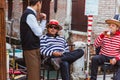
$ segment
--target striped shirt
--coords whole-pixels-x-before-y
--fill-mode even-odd
[[[69,52],[69,48],[67,43],[65,39],[64,38],[59,36],[53,37],[47,35],[43,35],[42,37],[41,35],[40,42],[40,50],[42,55],[47,56],[52,56],[52,53],[56,51],[64,53],[65,52]]]
[[[100,54],[102,54],[110,57],[114,57],[118,60],[120,60],[120,31],[118,31],[111,37],[104,36],[103,34],[102,34],[96,38],[94,42],[94,46],[97,47],[101,46]]]

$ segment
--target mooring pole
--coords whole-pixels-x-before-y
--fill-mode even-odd
[[[1,0],[0,3],[0,80],[7,80],[7,74],[6,61],[6,39],[5,35],[6,37],[5,24],[5,0]]]

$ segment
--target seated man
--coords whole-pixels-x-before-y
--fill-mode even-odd
[[[100,53],[92,58],[91,67],[91,79],[89,80],[97,80],[97,78],[98,66],[104,64],[104,62],[109,62],[113,65],[115,65],[115,64],[119,66],[120,68],[120,21],[115,19],[107,19],[109,20],[105,20],[105,21],[108,25],[109,30],[107,31],[105,31],[96,38],[94,42],[94,45],[96,48],[101,46]],[[114,80],[120,80],[120,70],[119,68],[117,72]]]
[[[61,38],[58,34],[58,33],[61,29],[62,31],[62,27],[60,26],[58,21],[56,20],[52,20],[47,24],[46,28],[47,26],[47,34],[42,36],[41,35],[40,42],[40,47],[41,53],[42,55],[51,57],[51,63],[57,71],[60,68],[62,80],[70,80],[70,64],[72,63],[83,56],[84,52],[82,49],[78,49],[71,52],[70,53],[68,45],[66,41],[62,36]]]

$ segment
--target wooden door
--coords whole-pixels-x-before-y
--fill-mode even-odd
[[[12,10],[13,4],[13,0],[8,0],[8,20],[11,20],[12,18],[12,12],[13,8]]]
[[[5,43],[6,45],[5,32],[5,10],[4,12],[5,4],[5,0],[1,0],[0,3],[0,80],[7,80],[6,73],[7,72],[6,69],[6,48]]]
[[[26,8],[27,8],[28,4],[28,0],[22,0],[23,2],[23,13]]]
[[[72,18],[71,22],[72,20],[71,25],[71,29],[74,30],[78,31],[87,32],[87,16],[84,15],[85,7],[85,0],[72,0]]]
[[[50,1],[52,0],[43,0],[42,3],[42,7],[41,12],[46,13],[47,17],[47,22],[49,22],[50,9]],[[28,1],[30,0],[23,0],[23,11],[27,8],[28,4]]]
[[[43,0],[42,3],[42,7],[41,12],[46,13],[47,17],[47,22],[49,22],[50,9],[50,1],[52,0]]]

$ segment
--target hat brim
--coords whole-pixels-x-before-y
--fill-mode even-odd
[[[59,27],[59,30],[62,30],[63,29],[62,26],[58,25],[55,26]],[[48,26],[52,25],[56,25],[54,24],[50,24],[48,23],[46,27],[48,28]]]
[[[115,24],[119,27],[120,27],[120,21],[119,21],[115,19],[108,19],[104,21],[108,24],[112,24],[110,23]]]

